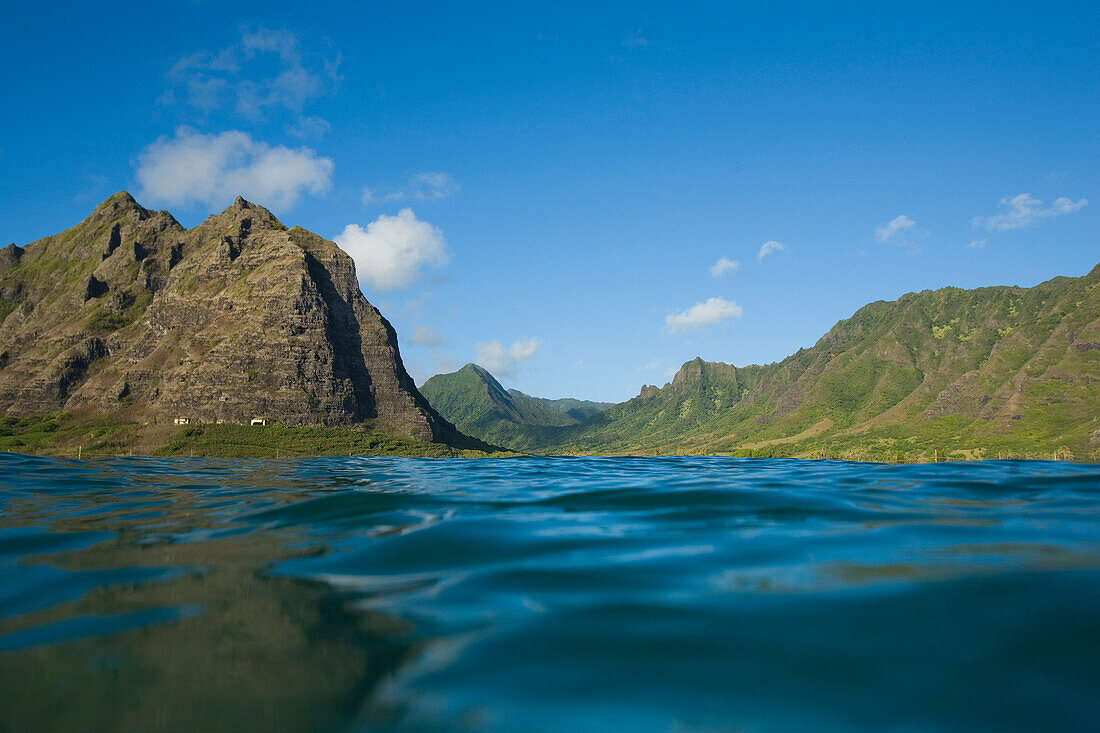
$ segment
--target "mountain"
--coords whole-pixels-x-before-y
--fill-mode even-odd
[[[685,364],[668,385],[643,387],[638,396],[558,433],[540,448],[555,452],[628,453],[737,453],[743,455],[824,455],[858,458],[930,458],[951,453],[958,457],[1058,454],[1100,458],[1100,264],[1084,277],[1058,277],[1033,287],[947,288],[904,295],[896,301],[871,303],[835,326],[814,345],[774,364],[739,367],[696,359]]]
[[[507,390],[484,368],[475,364],[468,364],[456,372],[433,376],[421,386],[421,391],[435,409],[464,432],[488,442],[517,450],[528,450],[545,445],[552,441],[557,428],[575,425],[610,405],[573,399],[552,400],[528,396],[517,390]]]
[[[248,423],[257,416],[289,425],[359,426],[421,441],[459,443],[466,439],[428,405],[403,367],[394,328],[359,292],[353,260],[333,243],[298,227],[288,229],[266,209],[239,198],[230,207],[187,230],[167,212],[146,210],[124,191],[109,197],[76,227],[22,247],[12,244],[0,251],[0,411],[11,417],[61,412],[74,415],[118,415],[122,419],[160,425],[183,417],[194,423]]]
[[[508,389],[509,394],[528,400],[533,400],[569,416],[577,422],[582,422],[590,417],[611,407],[617,403],[582,400],[571,398],[564,398],[554,399],[534,397],[515,389]]]

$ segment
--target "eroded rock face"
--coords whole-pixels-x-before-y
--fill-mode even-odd
[[[0,409],[12,416],[62,411],[127,409],[137,419],[246,422],[257,416],[294,424],[368,424],[379,429],[424,440],[441,440],[454,429],[430,408],[403,367],[394,329],[359,291],[352,259],[333,243],[299,228],[287,229],[268,210],[241,199],[193,229],[184,229],[169,213],[148,211],[123,191],[111,197],[75,228],[21,248],[10,246],[0,253],[0,400]]]

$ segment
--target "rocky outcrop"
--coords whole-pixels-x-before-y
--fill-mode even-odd
[[[247,422],[257,416],[293,424],[343,425],[364,423],[381,430],[425,440],[442,441],[457,433],[426,402],[403,367],[394,328],[359,292],[353,260],[332,242],[299,228],[288,229],[267,210],[241,199],[189,231],[167,213],[145,210],[128,194],[122,191],[106,200],[76,227],[21,248],[11,244],[0,252],[0,410],[11,416],[66,411],[126,411],[135,419]]]

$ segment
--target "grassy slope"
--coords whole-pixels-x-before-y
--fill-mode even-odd
[[[968,290],[953,288],[909,294],[894,302],[873,302],[837,325],[814,346],[773,365],[740,367],[689,361],[669,386],[614,407],[579,426],[563,429],[544,449],[551,452],[620,453],[735,453],[745,455],[798,455],[906,460],[941,456],[970,457],[1005,455],[1048,457],[1055,453],[1100,459],[1100,265],[1084,278],[1055,278],[1034,288],[997,287]]]
[[[164,425],[145,425],[114,416],[75,417],[64,413],[41,417],[0,419],[0,451],[73,458],[100,458],[124,455],[183,456],[230,458],[257,458],[331,456],[480,457],[506,454],[500,451],[453,447],[437,443],[427,443],[374,431],[364,427],[283,426],[277,424],[253,427],[233,424],[209,424],[186,426]]]

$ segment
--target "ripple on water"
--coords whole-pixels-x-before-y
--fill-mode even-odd
[[[821,461],[706,458],[532,458],[501,460],[361,459],[261,460],[135,459],[83,462],[0,455],[0,624],[0,728],[198,729],[595,730],[1100,730],[1100,468],[1085,465],[1018,461],[900,466]]]

